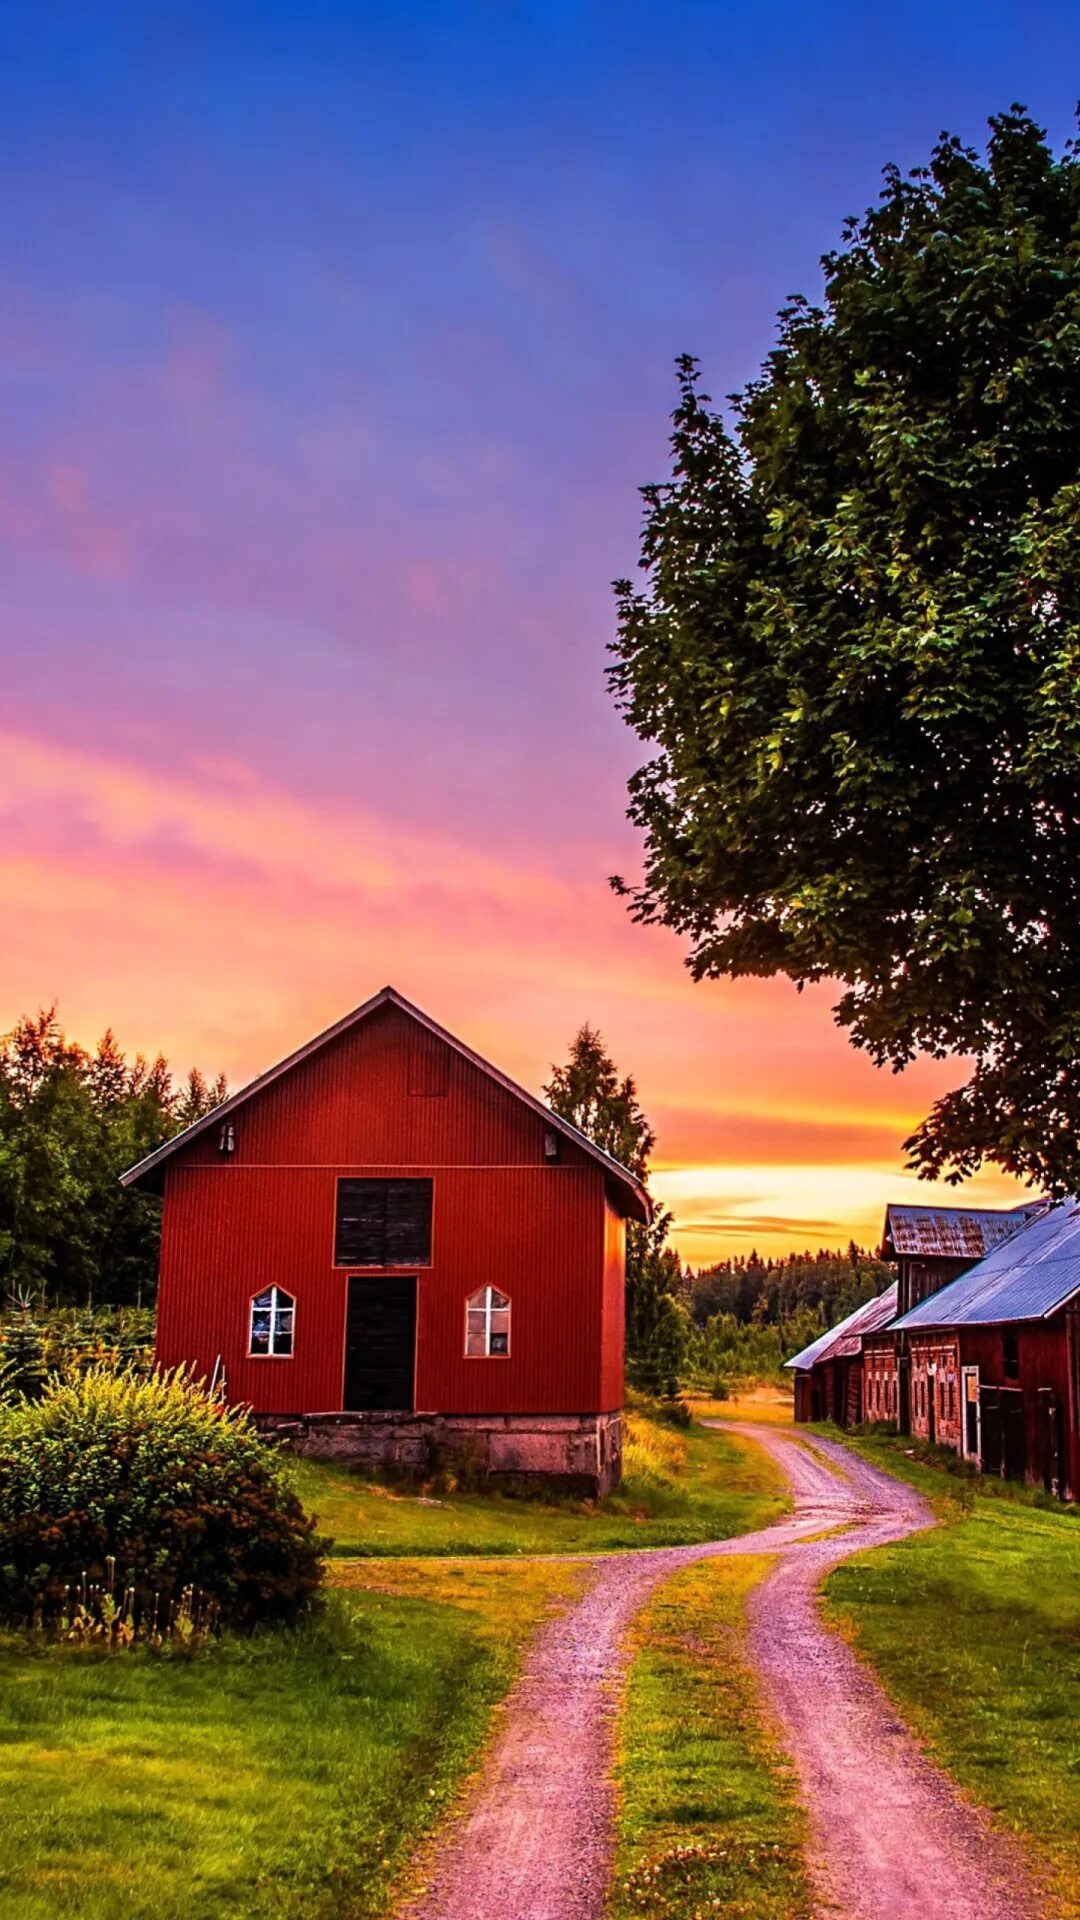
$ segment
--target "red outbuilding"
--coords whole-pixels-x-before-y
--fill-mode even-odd
[[[626,1220],[648,1221],[651,1203],[640,1181],[587,1138],[388,987],[127,1172],[123,1182],[164,1196],[156,1348],[162,1366],[188,1365],[307,1453],[422,1471],[465,1453],[479,1472],[509,1479],[551,1479],[587,1491],[608,1491],[620,1475]]]

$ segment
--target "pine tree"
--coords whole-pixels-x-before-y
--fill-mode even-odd
[[[45,1380],[44,1343],[40,1328],[32,1316],[28,1299],[20,1298],[15,1301],[16,1311],[4,1330],[2,1353],[4,1387],[15,1397],[38,1398]]]
[[[0,1287],[55,1304],[136,1303],[154,1298],[160,1210],[152,1196],[120,1188],[119,1174],[165,1142],[183,1121],[200,1117],[224,1097],[228,1090],[221,1076],[210,1085],[193,1072],[182,1095],[175,1092],[166,1062],[160,1055],[150,1064],[140,1055],[129,1065],[110,1028],[91,1055],[65,1038],[55,1007],[22,1019],[0,1043]]]
[[[673,1216],[658,1207],[650,1226],[628,1223],[626,1261],[626,1353],[628,1377],[646,1391],[674,1398],[685,1356],[689,1323],[681,1298],[683,1278],[679,1256],[665,1245]],[[599,1032],[586,1023],[577,1031],[566,1065],[552,1068],[552,1078],[544,1090],[552,1111],[567,1119],[647,1185],[649,1159],[656,1137],[639,1103],[636,1082],[630,1074],[621,1078]]]

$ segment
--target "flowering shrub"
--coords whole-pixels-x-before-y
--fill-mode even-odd
[[[278,1455],[260,1439],[243,1411],[221,1406],[180,1372],[145,1379],[96,1366],[77,1379],[48,1381],[40,1398],[0,1407],[0,1618],[19,1623],[61,1614],[73,1581],[101,1581],[114,1561],[116,1581],[139,1609],[168,1609],[187,1588],[204,1595],[223,1624],[246,1628],[263,1621],[292,1621],[313,1602],[322,1577],[320,1546],[312,1523],[287,1485]]]

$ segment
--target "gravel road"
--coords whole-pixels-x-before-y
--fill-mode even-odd
[[[852,1552],[930,1525],[931,1517],[922,1500],[887,1475],[858,1460],[840,1445],[815,1438],[804,1443],[843,1475],[863,1516],[854,1532],[805,1544],[781,1559],[751,1597],[749,1650],[798,1773],[810,1823],[809,1867],[824,1915],[843,1915],[846,1920],[1036,1920],[1041,1909],[1015,1850],[993,1832],[985,1816],[960,1797],[950,1779],[928,1761],[871,1673],[820,1619],[815,1597],[826,1574]],[[754,1436],[794,1477],[803,1467],[792,1459],[792,1440],[757,1429]]]
[[[753,1598],[750,1649],[785,1741],[797,1765],[811,1826],[810,1868],[824,1915],[873,1920],[1035,1920],[1037,1911],[1008,1850],[921,1754],[874,1679],[817,1617],[813,1596],[823,1576],[846,1556],[932,1524],[930,1511],[917,1495],[828,1442],[740,1425],[785,1471],[795,1496],[794,1516],[756,1534],[694,1547],[647,1550],[598,1558],[584,1595],[540,1632],[503,1710],[501,1728],[474,1793],[440,1839],[428,1864],[428,1886],[400,1920],[603,1920],[611,1866],[614,1807],[610,1782],[613,1722],[627,1657],[626,1628],[654,1588],[673,1573],[704,1558],[765,1552],[780,1558]],[[809,1538],[838,1527],[845,1531],[826,1539]]]

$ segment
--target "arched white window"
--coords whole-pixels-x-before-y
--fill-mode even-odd
[[[490,1286],[478,1290],[467,1297],[465,1357],[510,1357],[510,1297]]]
[[[249,1355],[253,1357],[289,1357],[293,1354],[295,1299],[282,1289],[272,1285],[252,1298],[250,1308]]]

